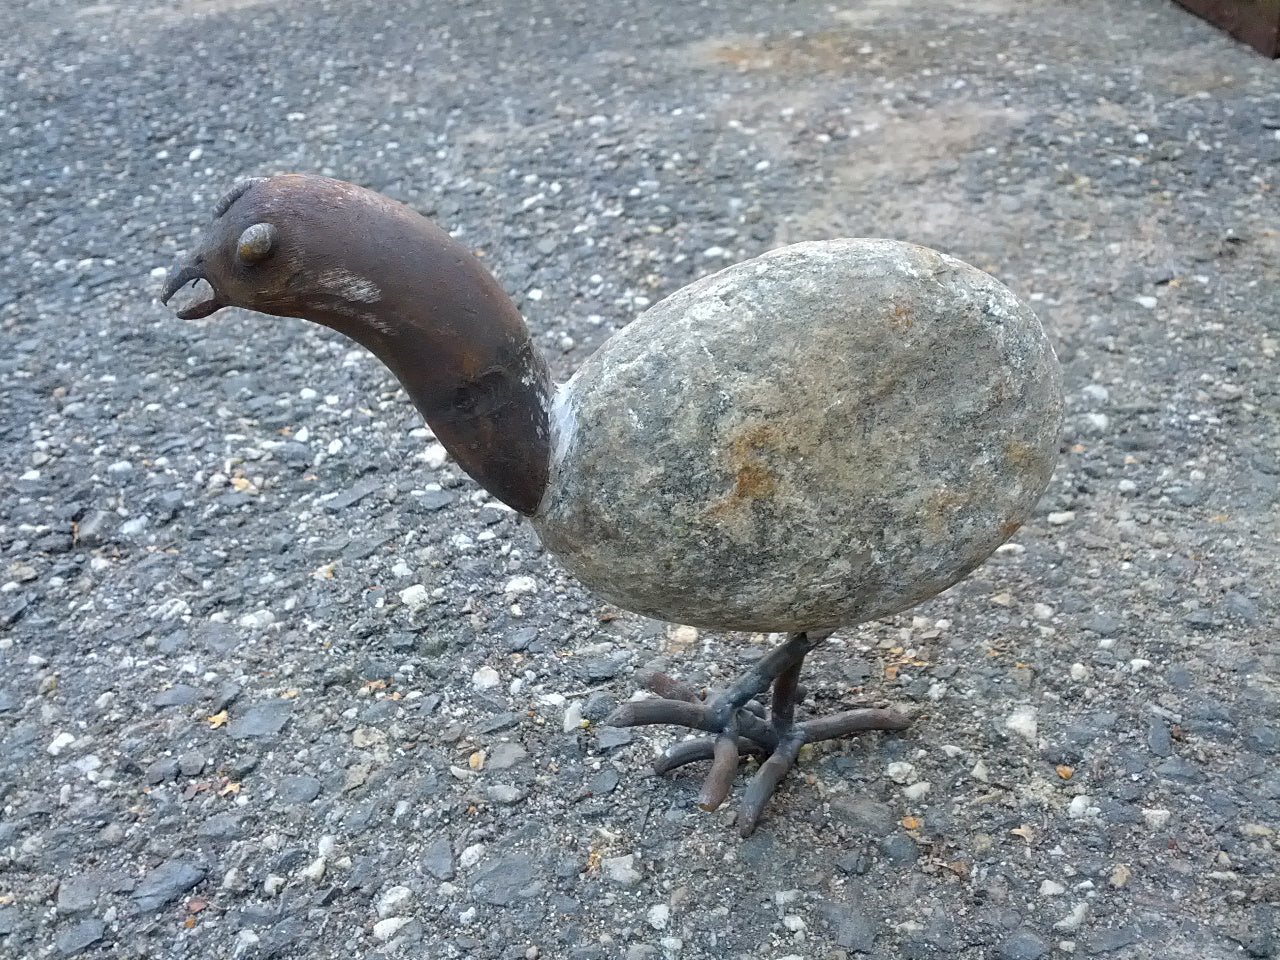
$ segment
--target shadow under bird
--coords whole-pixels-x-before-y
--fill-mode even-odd
[[[488,492],[526,517],[548,549],[590,589],[622,608],[667,621],[724,630],[781,633],[788,636],[723,691],[702,692],[663,674],[650,682],[657,697],[627,701],[608,720],[614,725],[675,724],[705,733],[672,745],[656,763],[660,773],[691,761],[712,760],[698,803],[714,810],[728,797],[741,755],[760,758],[736,819],[743,836],[753,832],[772,793],[806,742],[907,727],[906,715],[873,707],[797,721],[798,681],[804,657],[839,628],[906,610],[964,578],[1020,526],[1047,485],[1056,460],[1062,407],[1060,366],[1037,318],[1003,285],[976,268],[927,248],[890,240],[840,239],[787,246],[696,281],[654,306],[603,345],[566,384],[555,385],[514,304],[472,252],[408,207],[364,188],[317,176],[291,175],[241,182],[221,203],[198,249],[169,275],[164,303],[190,282],[205,281],[177,315],[197,319],[228,305],[310,320],[339,331],[368,348],[391,370],[451,456]]]

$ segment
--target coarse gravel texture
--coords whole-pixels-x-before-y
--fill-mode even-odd
[[[1280,726],[1277,612],[1280,462],[1279,69],[1168,2],[1127,0],[818,3],[460,2],[28,2],[10,3],[0,44],[0,456],[7,481],[0,490],[0,953],[7,957],[203,957],[928,958],[1270,958],[1280,953]],[[721,682],[765,644],[648,621],[603,605],[558,569],[530,532],[449,464],[374,360],[318,327],[239,314],[184,324],[153,301],[161,273],[237,176],[292,170],[331,173],[384,191],[435,217],[491,262],[563,376],[650,302],[728,263],[795,240],[877,234],[931,245],[989,270],[1034,305],[1066,366],[1067,420],[1061,466],[1031,522],[970,579],[905,616],[846,629],[810,659],[811,708],[889,701],[923,713],[911,730],[815,747],[746,842],[732,829],[733,801],[717,815],[692,808],[699,769],[657,781],[643,771],[672,733],[607,730],[598,724],[655,658],[692,682]]]

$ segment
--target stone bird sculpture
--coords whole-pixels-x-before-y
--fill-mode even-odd
[[[890,240],[842,239],[786,246],[696,281],[654,306],[604,344],[567,383],[555,385],[513,302],[470,250],[406,206],[358,186],[317,176],[293,175],[244,181],[222,200],[196,252],[173,268],[162,299],[199,280],[179,316],[196,319],[229,305],[321,323],[364,345],[389,368],[455,461],[488,492],[527,518],[548,550],[591,590],[620,607],[663,620],[720,630],[783,633],[787,637],[726,689],[705,694],[662,674],[652,680],[658,698],[626,701],[608,721],[616,725],[675,724],[706,734],[674,744],[658,761],[659,772],[699,759],[712,760],[698,802],[713,810],[727,798],[742,755],[762,759],[740,807],[737,825],[745,836],[756,828],[768,799],[806,742],[907,726],[905,715],[868,707],[817,719],[797,720],[798,679],[805,656],[839,628],[903,611],[951,586],[975,568],[1027,518],[1055,468],[1062,408],[1060,367],[1038,319],[1006,287],[976,268],[927,248]]]

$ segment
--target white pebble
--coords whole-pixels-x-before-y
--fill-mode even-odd
[[[421,458],[431,470],[436,470],[443,466],[447,458],[447,452],[443,446],[437,443],[428,446],[421,454]]]
[[[62,732],[57,735],[47,748],[47,752],[52,756],[57,756],[67,747],[75,742],[75,736],[67,732]]]
[[[302,872],[303,876],[310,881],[318,883],[324,878],[327,870],[327,860],[323,857],[316,857]]]
[[[1043,896],[1056,896],[1065,893],[1065,886],[1055,881],[1046,879],[1042,882],[1039,893]]]
[[[930,782],[925,781],[920,781],[903,788],[903,794],[908,800],[918,801],[928,794],[931,788]]]
[[[602,871],[605,877],[613,882],[626,887],[634,886],[640,882],[642,875],[635,865],[635,855],[628,855],[605,859],[602,864]]]
[[[376,922],[372,930],[374,938],[382,942],[388,941],[406,925],[410,922],[410,918],[404,917],[390,917]]]
[[[1070,670],[1070,675],[1073,680],[1080,681],[1085,679],[1088,675],[1088,668],[1081,663],[1072,663]]]
[[[519,595],[536,593],[538,588],[536,580],[532,577],[527,575],[519,575],[511,578],[504,587],[504,593],[511,595]]]
[[[1088,817],[1096,808],[1091,807],[1091,798],[1086,795],[1078,795],[1073,797],[1068,807],[1068,815],[1074,819],[1082,819]]]
[[[381,894],[376,903],[376,910],[379,917],[384,918],[401,914],[413,902],[414,894],[410,888],[402,885],[397,885],[389,888]]]
[[[272,874],[266,877],[263,885],[264,891],[267,896],[275,896],[279,895],[286,885],[286,878]]]
[[[1037,712],[1035,708],[1027,706],[1016,708],[1006,719],[1004,723],[1005,729],[1018,735],[1032,743],[1036,742],[1038,732],[1037,719]]]
[[[1087,398],[1097,402],[1104,403],[1109,400],[1109,391],[1103,386],[1096,384],[1088,384],[1082,388],[1081,393]]]
[[[1065,932],[1071,932],[1080,928],[1086,918],[1088,911],[1087,903],[1079,902],[1073,907],[1072,912],[1065,917],[1054,923],[1053,929]]]
[[[485,846],[482,842],[468,846],[464,849],[459,856],[459,864],[464,868],[468,868],[475,865],[481,858],[485,851]]]
[[[498,672],[492,667],[485,665],[476,670],[472,676],[472,685],[475,690],[486,690],[494,688],[500,684],[501,678]]]
[[[581,702],[576,699],[569,702],[564,715],[562,727],[563,732],[567,733],[572,732],[581,728],[583,719],[583,708]]]
[[[1149,295],[1142,295],[1134,298],[1134,302],[1147,309],[1155,309],[1158,304],[1157,298]]]
[[[782,922],[785,928],[792,933],[801,933],[807,929],[807,925],[801,916],[791,914],[783,917]]]
[[[412,609],[420,608],[428,603],[429,599],[429,593],[426,587],[420,584],[414,584],[398,592],[403,604]]]
[[[330,456],[340,453],[344,445],[342,440],[336,438],[327,445],[327,451]]]
[[[1055,608],[1049,604],[1043,603],[1035,603],[1033,606],[1033,616],[1038,620],[1050,620],[1055,614]]]
[[[1063,526],[1070,523],[1074,519],[1075,515],[1074,511],[1056,511],[1048,514],[1046,518],[1047,522],[1051,525],[1058,526]]]
[[[971,776],[975,779],[985,783],[989,782],[990,774],[988,767],[983,760],[978,760],[970,771]]]
[[[670,908],[664,904],[659,904],[650,908],[647,912],[647,922],[653,929],[658,930],[665,929],[669,921],[670,913]]]
[[[898,761],[889,763],[886,769],[887,776],[896,783],[903,784],[909,783],[914,779],[915,769],[914,765],[908,762]]]
[[[1147,825],[1153,829],[1161,829],[1168,825],[1171,820],[1172,815],[1170,811],[1166,809],[1154,808],[1142,808],[1142,815]]]

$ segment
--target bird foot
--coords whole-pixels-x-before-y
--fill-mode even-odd
[[[697,802],[703,810],[714,811],[727,799],[738,764],[744,755],[763,761],[746,790],[736,823],[743,838],[754,833],[767,803],[784,775],[794,765],[803,744],[842,737],[866,730],[902,730],[910,724],[910,717],[887,709],[865,707],[799,723],[792,721],[795,703],[803,698],[803,692],[794,682],[794,668],[775,679],[773,701],[769,709],[753,697],[734,707],[741,698],[740,685],[715,695],[657,672],[649,677],[647,685],[659,698],[625,702],[605,722],[614,726],[669,724],[705,731],[710,735],[681,741],[666,749],[653,765],[659,775],[691,762],[710,759],[713,763],[701,786]]]

